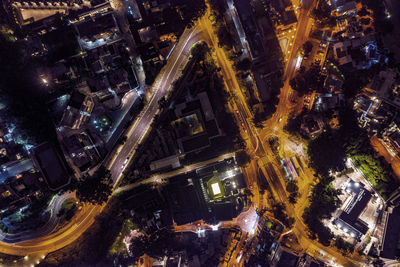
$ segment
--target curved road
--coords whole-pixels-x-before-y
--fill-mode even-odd
[[[180,39],[178,44],[167,63],[158,77],[153,86],[153,95],[140,116],[130,128],[127,132],[127,140],[124,145],[120,146],[113,157],[108,166],[111,172],[114,183],[115,185],[122,176],[122,174],[126,167],[126,162],[131,159],[137,146],[146,135],[150,128],[151,123],[158,110],[158,101],[170,92],[173,86],[173,82],[179,78],[184,67],[189,59],[191,47],[196,43],[202,40],[200,28],[196,26],[189,29],[185,30]],[[75,241],[81,234],[87,230],[94,221],[95,217],[101,212],[105,206],[85,205],[79,213],[75,215],[71,222],[57,232],[51,234],[58,222],[56,216],[52,216],[48,223],[39,230],[26,232],[16,235],[4,234],[0,236],[0,252],[13,255],[44,255],[48,253],[59,249]],[[61,207],[62,203],[68,196],[56,198],[52,204],[52,208],[56,211]]]

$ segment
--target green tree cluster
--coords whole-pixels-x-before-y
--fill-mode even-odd
[[[381,157],[377,156],[370,143],[370,138],[367,132],[359,127],[357,121],[355,112],[349,108],[340,111],[340,121],[341,127],[337,130],[328,130],[310,142],[307,150],[310,160],[312,166],[319,175],[324,176],[328,176],[330,171],[342,171],[344,168],[344,160],[348,157],[352,159],[355,164],[363,173],[376,190],[386,199],[390,194],[399,184],[393,173],[389,164]]]
[[[292,180],[291,181],[290,180],[286,186],[286,190],[289,194],[289,202],[292,204],[296,204],[297,202],[298,197],[300,196],[298,191],[299,189],[296,181]]]
[[[171,253],[179,248],[180,244],[181,243],[176,240],[174,232],[166,228],[163,228],[148,235],[141,235],[134,239],[129,246],[129,250],[133,258],[133,262],[136,262],[142,255],[146,254],[153,258],[160,258]]]
[[[350,244],[350,243],[345,241],[342,237],[336,237],[334,243],[334,245],[346,255],[353,252],[354,250],[354,245]]]
[[[286,208],[285,204],[283,203],[277,203],[272,206],[272,211],[273,213],[275,218],[284,224],[286,227],[291,228],[293,225],[295,221],[294,218],[288,216],[285,210]]]
[[[250,163],[251,159],[250,155],[244,150],[240,150],[235,153],[235,157],[238,165],[241,167],[246,167]]]
[[[93,175],[86,175],[78,181],[73,184],[73,189],[76,189],[79,200],[83,202],[87,202],[95,204],[102,204],[106,202],[112,193],[112,186],[113,188],[112,182],[111,175],[110,171],[103,166],[100,166]]]
[[[321,92],[326,76],[322,74],[320,67],[317,63],[315,63],[307,70],[303,67],[300,68],[297,74],[294,78],[290,80],[290,85],[292,89],[297,91],[300,96],[310,92],[315,91]]]
[[[314,239],[318,238],[318,241],[325,246],[329,246],[334,236],[328,227],[323,224],[322,219],[331,219],[331,214],[339,207],[340,203],[338,196],[341,192],[338,190],[334,189],[331,183],[333,181],[333,177],[320,178],[319,182],[313,186],[311,193],[309,197],[310,205],[304,209],[303,217],[304,223],[308,226],[310,238]]]

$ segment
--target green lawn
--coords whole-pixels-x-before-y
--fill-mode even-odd
[[[112,255],[120,254],[124,254],[128,252],[126,246],[123,241],[126,236],[134,229],[138,226],[134,224],[131,219],[126,219],[123,223],[120,233],[119,233],[111,247],[109,253]]]

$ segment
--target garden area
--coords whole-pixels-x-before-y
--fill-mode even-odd
[[[331,219],[331,214],[338,208],[341,203],[338,197],[340,190],[334,189],[331,183],[334,178],[332,177],[327,177],[325,178],[319,178],[318,183],[313,186],[311,193],[309,197],[310,205],[304,209],[303,215],[303,219],[304,223],[308,226],[309,232],[309,237],[314,240],[317,239],[322,244],[329,247],[334,236],[330,229],[324,225],[323,220]]]
[[[128,249],[125,243],[124,244],[124,239],[132,230],[137,229],[138,229],[138,225],[134,224],[134,222],[130,219],[125,219],[123,223],[120,231],[109,251],[110,255],[119,255],[128,256]]]
[[[352,109],[344,109],[340,115],[341,127],[337,130],[328,130],[320,135],[316,138],[310,141],[307,152],[310,159],[311,165],[320,176],[328,176],[331,171],[338,172],[344,170],[344,163],[347,157],[351,158],[355,164],[364,174],[369,181],[383,198],[385,199],[398,187],[399,183],[394,175],[390,165],[385,161],[383,157],[379,157],[371,146],[369,136],[367,132],[359,127],[356,119],[356,115]]]

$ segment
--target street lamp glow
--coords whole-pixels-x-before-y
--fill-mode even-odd
[[[214,231],[218,231],[220,224],[219,222],[217,225],[210,225],[211,230]]]

